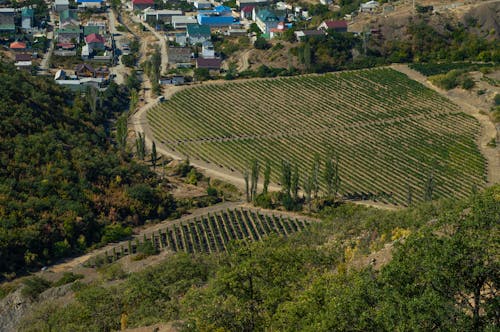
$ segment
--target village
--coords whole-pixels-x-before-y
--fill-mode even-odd
[[[11,59],[19,70],[25,70],[35,75],[51,75],[58,84],[68,86],[71,90],[85,92],[90,86],[103,90],[118,75],[121,84],[132,68],[138,69],[137,55],[138,50],[131,50],[126,27],[120,24],[115,16],[128,15],[132,22],[141,26],[142,30],[161,37],[160,43],[165,43],[166,65],[159,80],[159,84],[182,84],[197,78],[194,72],[203,73],[205,77],[217,78],[231,67],[225,48],[226,41],[234,41],[231,45],[241,44],[248,49],[269,47],[268,41],[285,38],[297,42],[309,36],[325,35],[332,31],[341,33],[352,32],[356,34],[362,33],[348,28],[358,13],[383,13],[393,11],[393,5],[380,6],[376,1],[363,2],[358,10],[346,15],[342,19],[321,21],[317,24],[312,20],[313,16],[306,7],[267,0],[240,0],[222,3],[207,0],[187,1],[173,1],[133,0],[112,5],[100,0],[56,0],[52,2],[32,1],[24,2],[22,7],[0,7],[0,40],[2,58]],[[321,0],[315,6],[323,10],[335,10],[337,6],[329,0]]]

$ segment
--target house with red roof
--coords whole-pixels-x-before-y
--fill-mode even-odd
[[[202,58],[200,57],[196,59],[196,68],[204,69],[208,69],[211,73],[216,72],[217,74],[220,70],[221,64],[221,59],[214,58],[210,59]]]
[[[17,41],[13,42],[12,42],[9,47],[10,49],[17,52],[21,51],[25,51],[27,48],[27,47],[26,43]]]
[[[133,10],[143,10],[147,8],[154,8],[154,0],[132,0],[132,4]]]
[[[92,50],[104,50],[106,41],[104,37],[96,33],[92,33],[85,37],[85,41],[88,46],[90,52],[92,52]]]
[[[256,6],[249,5],[247,6],[243,6],[245,7],[241,8],[240,14],[240,18],[243,19],[252,19],[252,16],[253,10],[255,7]]]
[[[322,31],[332,30],[336,32],[347,32],[348,25],[346,21],[341,20],[339,21],[324,21],[319,25],[318,30],[324,30]]]

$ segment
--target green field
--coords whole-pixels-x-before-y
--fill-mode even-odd
[[[255,158],[263,163],[267,158],[271,160],[274,180],[279,180],[281,159],[285,159],[298,165],[302,177],[309,172],[316,152],[324,158],[328,149],[332,149],[340,156],[341,192],[348,197],[370,197],[405,205],[410,187],[415,201],[422,199],[427,178],[432,172],[436,183],[434,197],[467,196],[473,186],[482,187],[485,182],[485,162],[476,145],[475,140],[480,125],[471,117],[461,112],[457,106],[435,92],[391,69],[373,69],[311,76],[235,82],[215,85],[202,85],[179,92],[166,102],[149,111],[148,119],[156,140],[177,153],[214,164],[216,168],[239,172],[249,168],[249,161]]]

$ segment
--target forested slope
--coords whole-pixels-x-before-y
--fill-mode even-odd
[[[75,293],[75,301],[70,304],[53,301],[49,305],[41,306],[25,319],[20,331],[110,331],[176,320],[180,331],[440,331],[497,331],[499,326],[498,288],[500,265],[498,242],[500,211],[500,186],[495,186],[461,201],[449,200],[423,204],[400,211],[391,212],[347,204],[325,210],[322,214],[323,222],[312,225],[309,230],[286,238],[271,237],[266,240],[249,244],[237,243],[222,254],[177,254],[170,256],[158,265],[137,273],[128,274],[121,270],[119,262],[102,268],[103,277],[113,283],[100,282],[89,285],[77,282],[71,286]],[[359,258],[388,247],[392,249],[392,259],[358,265]]]
[[[0,64],[0,272],[11,272],[27,267],[41,265],[74,252],[82,251],[92,244],[112,240],[131,232],[125,226],[141,224],[144,220],[168,216],[173,200],[158,189],[160,184],[152,172],[146,167],[134,163],[127,154],[120,152],[112,146],[107,122],[121,110],[127,108],[128,91],[124,88],[113,85],[103,94],[92,90],[84,97],[74,95],[46,79],[31,77],[6,64]]]

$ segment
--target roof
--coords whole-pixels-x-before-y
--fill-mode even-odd
[[[60,20],[63,21],[74,20],[78,20],[78,16],[75,10],[66,9],[60,12]]]
[[[76,46],[72,43],[59,43],[55,46],[65,49],[71,49],[75,47]],[[85,44],[84,46],[86,46]]]
[[[13,14],[15,13],[15,9],[13,8],[0,8],[0,14]]]
[[[215,12],[227,12],[227,11],[231,12],[231,8],[226,6],[220,5],[218,7],[217,5],[214,9]]]
[[[11,43],[9,47],[12,49],[26,49],[26,43],[17,41],[12,43]]]
[[[104,1],[102,0],[78,0],[75,2],[80,3],[100,3]]]
[[[322,35],[326,34],[322,31],[314,30],[304,30],[300,31],[302,32],[304,36],[314,36]]]
[[[219,59],[211,59],[197,58],[196,63],[197,67],[200,68],[215,69],[219,69],[221,65],[221,60]]]
[[[32,61],[31,60],[29,61],[21,61],[15,62],[15,66],[17,67],[21,67],[30,66],[32,65]]]
[[[83,29],[84,36],[87,36],[94,33],[97,34],[99,33],[100,29],[100,27],[98,26],[84,26]]]
[[[15,55],[15,61],[31,61],[32,57],[31,54],[24,53],[20,53]]]
[[[65,34],[63,33],[70,34],[78,34],[80,33],[80,29],[76,27],[69,27],[69,26],[63,29],[58,29],[57,32],[59,34]]]
[[[211,31],[209,26],[207,25],[192,24],[188,24],[187,27],[187,34],[191,36],[205,36],[210,37]]]
[[[242,8],[241,11],[245,13],[251,13],[255,7],[256,6],[246,6]]]
[[[76,65],[74,71],[77,72],[81,71],[85,69],[91,72],[95,72],[94,68],[88,64],[84,63],[80,64]]]
[[[55,0],[54,3],[56,5],[69,5],[69,0]]]
[[[105,40],[101,35],[94,33],[91,34],[85,37],[85,42],[88,43],[105,43]]]
[[[132,0],[133,5],[149,5],[153,6],[154,4],[154,0]]]
[[[172,16],[171,20],[172,24],[180,24],[184,23],[191,24],[196,24],[197,20],[196,21],[196,17],[192,16]]]
[[[279,21],[279,20],[278,16],[274,13],[266,9],[263,9],[258,11],[257,16],[260,20],[264,22],[273,21]]]
[[[328,29],[343,29],[348,27],[346,26],[348,26],[346,21],[326,21],[322,22],[327,26]]]
[[[33,17],[34,15],[34,10],[31,8],[23,7],[21,13],[22,17]]]

